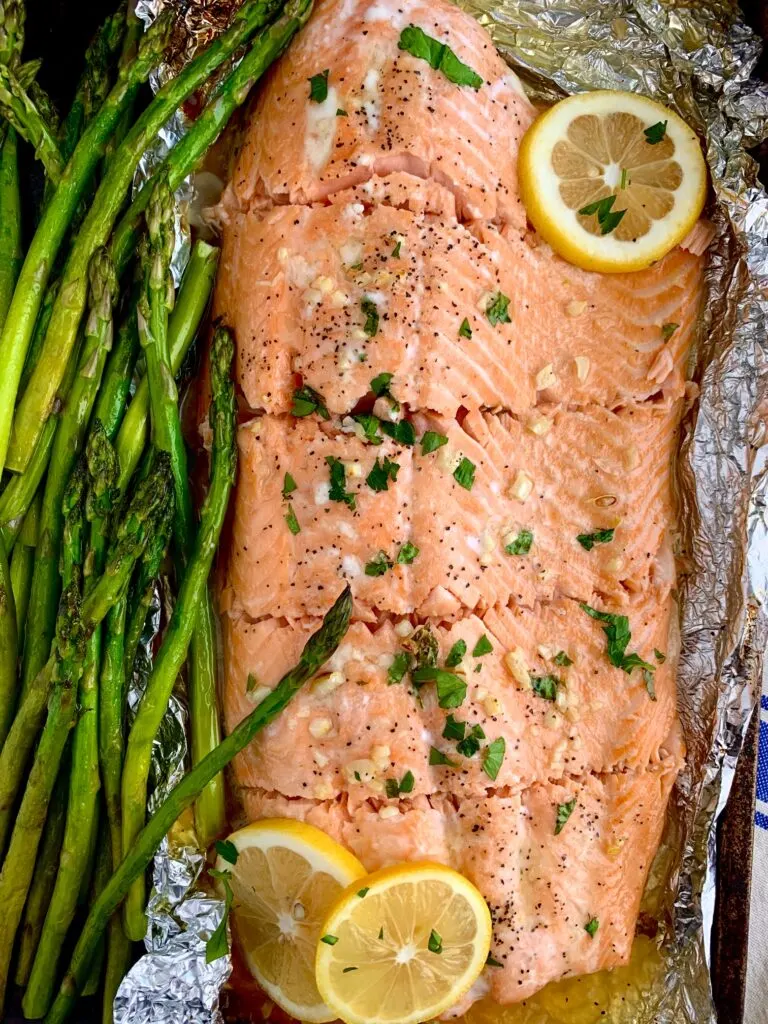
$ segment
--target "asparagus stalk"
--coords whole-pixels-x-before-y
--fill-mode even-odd
[[[159,524],[151,542],[147,546],[141,560],[136,580],[130,614],[125,629],[123,658],[126,678],[130,679],[133,671],[137,651],[146,623],[147,616],[151,606],[155,585],[159,577],[163,561],[167,553],[172,526],[170,518]]]
[[[10,963],[16,933],[32,879],[37,852],[60,763],[75,716],[77,691],[85,652],[85,636],[81,619],[81,602],[85,473],[80,464],[73,473],[64,498],[65,525],[62,569],[65,585],[58,615],[53,689],[46,722],[24,792],[0,876],[0,906],[4,907],[0,920],[0,1013],[3,1007]]]
[[[221,742],[221,719],[218,701],[216,676],[217,656],[214,612],[209,590],[207,585],[200,602],[196,629],[191,642],[189,665],[189,685],[191,752],[192,765],[196,765]],[[200,795],[194,809],[196,830],[200,842],[207,847],[226,828],[226,809],[224,779],[221,775],[216,777]]]
[[[235,435],[236,413],[234,390],[230,376],[234,350],[232,337],[224,327],[215,331],[211,354],[211,375],[212,397],[210,415],[213,437],[210,487],[202,507],[200,525],[164,641],[141,699],[128,737],[122,783],[123,849],[129,849],[144,823],[149,770],[152,746],[179,671],[185,659],[202,600],[206,592],[208,577],[223,523],[236,465]],[[139,940],[144,937],[146,926],[144,907],[144,878],[139,878],[134,884],[125,907],[125,930],[129,938]]]
[[[265,728],[280,714],[306,682],[313,677],[337,649],[348,628],[353,605],[350,590],[347,586],[323,619],[322,625],[310,638],[296,666],[284,676],[271,693],[210,753],[173,788],[135,840],[120,865],[92,907],[76,945],[68,970],[61,984],[57,998],[46,1019],[46,1024],[63,1024],[70,1016],[88,975],[91,963],[110,919],[137,878],[141,877],[163,839],[176,820],[197,798],[200,792]]]
[[[107,959],[104,983],[102,1009],[102,1024],[113,1024],[113,1010],[115,998],[121,982],[127,972],[131,962],[131,954],[132,944],[123,931],[121,919],[119,914],[113,914],[108,924]]]
[[[114,443],[124,417],[131,386],[131,380],[139,348],[136,320],[135,303],[131,302],[129,311],[119,327],[116,341],[108,359],[93,414],[95,420],[100,421],[110,442]]]
[[[38,521],[42,494],[39,494],[24,519],[19,536],[18,543],[14,545],[10,564],[11,584],[16,612],[16,622],[19,652],[22,647],[34,560],[34,552],[38,538]]]
[[[29,348],[20,380],[19,389],[21,393],[25,390],[33,369],[37,362],[50,321],[60,282],[56,278],[49,286],[46,291]]]
[[[169,11],[168,16],[159,18],[144,38],[136,59],[119,74],[116,84],[82,136],[55,192],[45,209],[27,252],[0,338],[0,359],[4,373],[0,379],[0,470],[5,466],[19,380],[42,301],[59,248],[111,134],[125,109],[130,105],[140,86],[162,55],[170,31],[172,15]],[[25,467],[35,444],[26,451],[22,462]],[[86,276],[85,266],[78,271]],[[52,395],[59,389],[58,381]]]
[[[15,978],[15,983],[23,988],[27,983],[55,882],[66,820],[67,794],[69,775],[64,766],[58,776],[51,799],[22,922]]]
[[[174,112],[226,59],[269,19],[279,5],[279,0],[247,0],[238,10],[229,28],[160,89],[148,107],[139,118],[110,162],[92,205],[76,237],[63,274],[61,292],[55,307],[40,360],[15,413],[7,464],[11,469],[23,470],[43,424],[51,413],[51,403],[70,358],[85,304],[84,275],[94,251],[107,243],[131,182],[136,166],[151,140]]]
[[[207,307],[217,269],[220,250],[199,240],[194,246],[180,286],[168,328],[168,343],[172,373],[176,375],[194,339]],[[141,379],[127,412],[116,441],[116,448],[120,465],[119,489],[124,492],[138,465],[148,439],[149,419],[149,388],[146,376]]]
[[[108,353],[112,344],[112,310],[117,288],[114,270],[108,256],[103,250],[96,253],[90,267],[91,308],[77,374],[54,439],[50,470],[47,476],[41,514],[41,543],[36,554],[28,613],[28,628],[22,669],[22,693],[26,690],[48,658],[54,627],[59,590],[58,563],[62,532],[61,500],[66,481],[81,450]]]
[[[33,99],[28,90],[24,88],[14,71],[5,64],[0,63],[0,113],[33,148],[38,159],[42,162],[46,175],[52,183],[56,184],[60,181],[64,165],[59,144],[49,124],[48,118],[43,114]]]
[[[4,547],[0,544],[0,746],[4,743],[14,714],[17,697],[17,667],[18,639],[16,613],[10,570]]]
[[[17,138],[15,130],[9,125],[0,149],[0,326],[4,322],[11,300],[23,257],[21,238],[22,229],[17,146]]]
[[[93,878],[88,894],[88,905],[90,906],[104,887],[112,872],[111,857],[108,836],[105,829],[100,827],[98,831]],[[83,996],[87,997],[95,995],[99,990],[104,967],[106,952],[102,943],[91,966],[89,977],[84,987]]]
[[[0,64],[17,63],[22,49],[24,40],[25,10],[23,0],[0,0]]]
[[[161,167],[167,172],[170,187],[175,190],[198,165],[209,148],[216,140],[226,126],[235,110],[244,102],[254,85],[284,50],[295,34],[308,18],[312,8],[312,0],[289,0],[282,16],[260,34],[237,67],[228,76],[185,135],[171,151]],[[115,230],[111,245],[111,251],[118,273],[122,273],[135,249],[136,241],[153,186],[151,179],[142,188]]]
[[[126,601],[123,596],[109,612],[105,625],[104,652],[100,681],[100,723],[99,740],[100,760],[108,822],[112,865],[113,871],[119,863],[122,855],[122,823],[120,791],[124,750],[124,718],[126,677],[124,658],[126,610]]]
[[[96,627],[125,593],[134,567],[155,530],[160,517],[168,514],[167,507],[173,500],[172,479],[167,457],[161,453],[155,457],[147,475],[139,484],[118,527],[102,576],[82,603],[82,621],[87,635]],[[55,656],[51,656],[23,696],[5,743],[0,752],[0,855],[3,850],[29,757],[42,725],[55,665]],[[65,562],[62,575],[65,588],[71,575]],[[63,548],[66,555],[71,543]]]

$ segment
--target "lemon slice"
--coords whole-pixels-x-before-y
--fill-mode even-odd
[[[258,821],[227,837],[238,853],[234,864],[220,855],[216,864],[218,871],[227,871],[233,894],[232,915],[233,930],[251,973],[273,1001],[291,1015],[303,1021],[324,1022],[335,1020],[336,1016],[323,1002],[316,985],[314,968],[315,954],[323,920],[331,906],[348,885],[365,874],[363,866],[354,856],[319,829],[299,821],[284,819]]]
[[[443,865],[428,863],[414,863],[383,869],[358,882],[335,903],[323,926],[323,937],[318,945],[316,967],[317,985],[324,1000],[346,1024],[418,1024],[432,1019],[452,1007],[468,990],[484,968],[491,942],[491,917],[483,897],[475,887],[461,875]]]
[[[697,221],[706,199],[707,169],[696,135],[678,115],[662,105],[637,94],[617,91],[597,91],[568,97],[542,113],[525,134],[520,147],[518,171],[521,196],[531,223],[553,249],[568,261],[584,269],[605,272],[623,272],[643,269],[662,257],[683,239]]]

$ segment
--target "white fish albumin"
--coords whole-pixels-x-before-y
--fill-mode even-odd
[[[315,173],[320,173],[330,158],[336,133],[338,120],[336,112],[339,107],[337,91],[334,86],[329,85],[326,98],[320,104],[307,98],[306,131],[304,143],[305,157]]]
[[[360,562],[355,556],[345,555],[342,560],[342,573],[346,578],[351,579],[359,578],[362,574],[362,567]]]
[[[322,482],[315,485],[314,492],[314,499],[315,505],[320,506],[328,503],[330,499],[330,484],[327,482]]]

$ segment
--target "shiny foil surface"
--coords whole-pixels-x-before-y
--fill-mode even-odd
[[[716,885],[715,823],[728,795],[740,748],[760,686],[768,628],[765,606],[768,577],[768,523],[766,519],[766,416],[768,412],[768,198],[757,179],[757,166],[746,150],[768,137],[768,86],[751,79],[762,45],[726,0],[476,0],[458,2],[487,28],[500,52],[521,77],[534,101],[552,102],[566,93],[605,88],[639,91],[675,108],[704,138],[713,194],[707,213],[716,231],[708,252],[707,295],[689,376],[692,383],[678,467],[682,653],[678,675],[679,707],[689,754],[673,795],[665,838],[650,877],[640,925],[650,925],[660,956],[658,971],[620,1019],[641,1024],[715,1024],[707,956]],[[219,921],[224,905],[198,885],[205,855],[196,846],[192,826],[181,821],[155,858],[147,950],[121,985],[116,1004],[115,1024],[210,1024],[221,1021],[218,995],[230,972],[228,957],[206,965],[205,940]],[[196,0],[180,6],[169,64],[156,75],[157,85],[225,24],[233,5],[225,0]],[[180,693],[155,748],[156,777],[161,790],[184,767],[184,696]],[[188,252],[187,218],[195,192],[194,179],[180,190],[175,274],[180,275]],[[184,117],[176,116],[141,166],[139,181],[184,130]],[[168,0],[138,0],[139,14],[150,21]]]

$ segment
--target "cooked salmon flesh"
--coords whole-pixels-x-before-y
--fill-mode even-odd
[[[568,266],[530,230],[519,197],[516,168],[519,143],[536,112],[479,23],[444,0],[318,0],[312,17],[256,96],[219,212],[224,244],[214,312],[234,329],[242,416],[231,538],[219,594],[226,664],[225,715],[229,731],[277,684],[346,582],[353,588],[354,620],[338,651],[289,708],[235,760],[230,777],[242,820],[277,815],[310,820],[350,848],[369,869],[417,858],[439,859],[463,872],[485,895],[494,919],[492,959],[479,988],[503,1004],[523,1000],[552,980],[620,965],[629,958],[642,891],[664,827],[667,801],[684,756],[676,710],[677,633],[675,463],[690,353],[702,296],[704,229],[645,272],[605,276]]]

